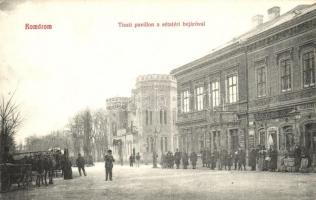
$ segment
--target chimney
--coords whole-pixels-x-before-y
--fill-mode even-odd
[[[276,6],[273,7],[269,9],[268,9],[267,13],[268,11],[268,17],[269,21],[274,19],[280,16],[280,7]]]
[[[252,27],[254,28],[262,24],[263,22],[263,15],[256,15],[254,16],[253,16],[251,20],[252,22]]]

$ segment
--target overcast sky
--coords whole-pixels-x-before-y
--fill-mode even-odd
[[[218,46],[226,42],[251,28],[251,17],[257,14],[263,14],[267,21],[267,9],[273,6],[281,6],[281,14],[300,4],[312,4],[314,0],[269,0],[261,1],[247,0],[171,1],[111,1],[65,0],[61,1],[53,0],[49,1],[41,0],[0,0],[0,92],[7,97],[16,89],[16,101],[20,104],[24,119],[23,125],[18,133],[17,142],[21,142],[23,138],[33,134],[42,135],[47,134],[52,130],[63,128],[71,116],[76,112],[87,107],[92,109],[105,106],[105,99],[114,96],[129,96],[131,90],[134,86],[136,77],[141,74],[158,73],[168,74],[171,70],[205,55]],[[205,27],[153,28],[120,28],[117,23],[160,22],[184,22],[205,22]],[[53,30],[25,30],[25,23],[34,24],[49,24],[53,25]]]

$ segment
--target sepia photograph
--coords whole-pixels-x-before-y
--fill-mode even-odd
[[[0,200],[229,200],[316,200],[316,0],[67,0],[0,0]]]

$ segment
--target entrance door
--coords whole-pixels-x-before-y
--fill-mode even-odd
[[[268,148],[272,148],[271,147],[276,150],[278,149],[277,131],[273,129],[269,130],[268,131],[268,136],[267,140]]]
[[[238,149],[239,145],[238,130],[239,129],[232,129],[234,130],[230,130],[231,144],[231,151],[236,152]]]
[[[310,123],[305,126],[305,145],[306,149],[308,152],[312,152],[316,153],[316,123]]]

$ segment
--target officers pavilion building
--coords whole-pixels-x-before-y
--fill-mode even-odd
[[[311,155],[314,164],[316,160],[316,59],[316,4],[311,5],[301,5],[281,15],[279,6],[268,9],[268,16],[269,20],[263,23],[263,15],[258,15],[252,18],[255,28],[227,43],[223,48],[218,49],[199,59],[172,70],[171,74],[176,77],[177,83],[178,116],[177,121],[179,146],[182,151],[191,152],[199,152],[206,147],[213,151],[223,149],[234,152],[238,148],[243,148],[248,152],[259,145],[269,148],[274,147],[278,152],[279,158],[285,155],[290,155],[296,145],[300,147]]]

